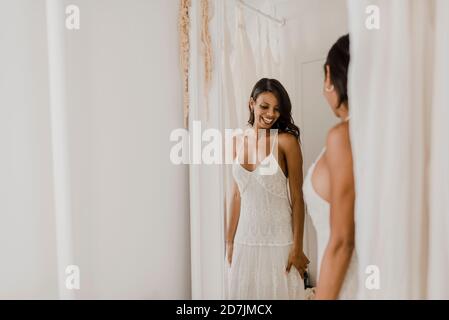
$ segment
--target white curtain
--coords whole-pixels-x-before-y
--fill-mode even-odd
[[[0,0],[0,299],[152,299],[191,299],[188,179],[188,167],[170,162],[170,134],[174,129],[183,128],[178,33],[178,1],[154,0],[94,0]],[[67,30],[66,25],[66,6],[76,4],[80,10],[80,30]],[[78,265],[80,273],[80,289],[65,286],[73,271],[65,272],[68,265]]]
[[[352,119],[351,137],[353,144],[357,195],[356,208],[356,248],[359,260],[360,298],[397,299],[449,298],[449,235],[449,159],[448,126],[449,118],[448,103],[449,3],[444,0],[388,0],[370,1],[348,0],[351,39],[350,104]],[[380,10],[380,29],[369,30],[364,23],[369,16],[366,10],[369,5],[376,5]],[[379,270],[380,287],[376,288],[374,278]]]
[[[449,266],[449,143],[449,48],[449,1],[438,0],[435,5],[435,40],[433,92],[431,127],[429,186],[429,247],[427,279],[427,297],[432,299],[449,298],[448,274]]]

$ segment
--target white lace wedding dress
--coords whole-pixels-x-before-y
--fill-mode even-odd
[[[233,299],[247,299],[252,300],[267,299],[304,299],[304,283],[295,267],[291,268],[290,273],[285,273],[289,252],[293,243],[292,220],[292,212],[288,192],[288,182],[273,153],[273,149],[276,141],[277,135],[272,145],[270,154],[266,157],[254,171],[249,171],[242,166],[239,161],[239,151],[233,165],[233,175],[240,191],[241,203],[240,216],[234,242],[232,263],[228,268],[228,298]],[[270,166],[276,169],[274,174],[267,174],[263,170]]]
[[[315,190],[312,183],[312,177],[316,165],[323,155],[326,149],[324,148],[321,153],[309,169],[303,184],[303,193],[307,211],[311,219],[316,230],[317,238],[318,275],[317,279],[319,279],[319,274],[322,261],[330,236],[330,204],[319,195]],[[339,295],[339,299],[355,299],[357,290],[357,264],[355,250],[354,252],[342,288]]]

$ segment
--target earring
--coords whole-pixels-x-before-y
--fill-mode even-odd
[[[331,87],[325,87],[325,91],[327,92],[331,92],[334,91],[335,88],[334,85],[329,86]]]

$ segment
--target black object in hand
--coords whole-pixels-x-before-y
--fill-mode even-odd
[[[312,286],[310,282],[310,278],[307,271],[305,272],[304,273],[304,287],[305,289],[312,288]]]

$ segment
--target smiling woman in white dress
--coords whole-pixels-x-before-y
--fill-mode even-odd
[[[353,252],[355,232],[354,211],[355,192],[354,187],[352,154],[349,131],[349,107],[347,91],[347,77],[350,58],[349,47],[349,35],[340,38],[333,46],[329,52],[325,67],[324,95],[334,113],[342,121],[329,131],[326,146],[309,170],[304,182],[303,190],[308,213],[311,217],[317,234],[318,248],[318,283],[316,293],[316,299],[356,299],[357,281],[357,273],[356,258]]]
[[[299,141],[299,128],[294,125],[291,114],[291,103],[285,88],[275,79],[262,79],[255,86],[251,94],[250,103],[250,132],[242,136],[239,144],[237,137],[234,142],[234,159],[233,170],[234,184],[227,235],[227,259],[229,270],[229,281],[228,286],[230,299],[304,299],[304,286],[303,277],[309,261],[303,252],[304,205],[301,187],[303,182],[302,169],[302,157]],[[251,162],[251,153],[256,155],[253,159]]]

